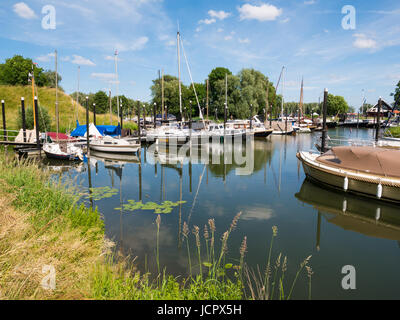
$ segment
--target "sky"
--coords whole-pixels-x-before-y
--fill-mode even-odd
[[[118,51],[118,71],[119,93],[131,98],[150,102],[152,80],[158,78],[158,71],[163,69],[165,74],[178,75],[176,34],[179,27],[185,54],[181,53],[182,80],[187,86],[191,81],[190,74],[195,82],[204,82],[211,70],[216,67],[226,67],[236,74],[243,68],[253,68],[260,71],[276,84],[284,65],[285,69],[282,85],[277,92],[283,93],[285,101],[299,101],[301,81],[304,77],[304,102],[317,102],[323,95],[324,88],[328,89],[330,93],[343,96],[351,106],[360,107],[365,96],[367,102],[373,104],[381,97],[389,102],[393,101],[392,93],[400,79],[400,2],[391,0],[259,0],[251,1],[237,0],[30,0],[20,1],[0,0],[0,63],[16,54],[31,58],[45,69],[55,69],[54,52],[58,51],[58,70],[62,77],[61,85],[68,94],[76,91],[78,84],[78,67],[80,67],[80,92],[112,91],[113,96],[117,88],[114,53]]]

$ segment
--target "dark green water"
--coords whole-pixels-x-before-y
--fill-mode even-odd
[[[250,152],[254,153],[254,172],[247,176],[236,176],[236,165],[212,165],[196,164],[172,165],[150,164],[151,158],[143,148],[140,161],[126,162],[112,162],[94,158],[90,171],[91,183],[94,188],[109,186],[119,191],[113,197],[93,202],[104,216],[107,236],[115,241],[122,252],[136,258],[140,270],[156,271],[156,214],[148,211],[139,211],[123,213],[115,209],[129,200],[160,203],[165,200],[174,202],[183,199],[186,203],[161,217],[160,246],[160,263],[162,268],[167,267],[167,272],[177,275],[186,275],[188,271],[186,247],[182,247],[180,232],[183,222],[188,222],[191,230],[198,225],[202,231],[209,218],[215,218],[218,240],[229,227],[233,218],[239,212],[243,212],[237,230],[231,235],[228,254],[232,260],[227,262],[237,263],[240,244],[246,235],[248,240],[247,264],[253,268],[265,268],[273,226],[278,226],[278,235],[274,243],[274,259],[280,253],[288,257],[288,279],[292,280],[303,258],[313,255],[310,264],[314,273],[312,280],[312,299],[400,299],[400,207],[364,198],[357,197],[323,188],[306,181],[304,173],[296,157],[298,150],[315,150],[314,144],[319,140],[320,134],[311,135],[299,135],[295,137],[285,137],[273,136],[261,141],[256,140]],[[363,130],[336,129],[329,132],[331,138],[339,137],[368,139],[373,137],[373,131]],[[356,290],[346,292],[342,287],[342,266],[351,265],[356,269]],[[84,189],[89,186],[87,166],[79,169],[71,168],[64,172],[65,176],[77,177]],[[304,271],[295,289],[294,298],[307,298],[308,275]]]

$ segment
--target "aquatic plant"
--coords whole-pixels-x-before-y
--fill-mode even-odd
[[[154,202],[150,202],[144,203],[140,201],[141,202],[137,202],[134,200],[128,200],[127,203],[123,204],[122,207],[115,208],[115,210],[126,212],[133,212],[139,210],[149,211],[153,211],[156,214],[168,214],[172,212],[174,208],[180,206],[178,205],[183,204],[187,202],[185,201],[172,202],[170,201],[165,201],[160,204],[158,204]]]
[[[106,199],[111,198],[119,193],[118,189],[107,187],[89,188],[89,193],[83,194],[82,193],[83,198],[90,199],[97,201],[99,201],[103,199]]]

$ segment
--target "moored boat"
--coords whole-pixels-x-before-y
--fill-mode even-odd
[[[367,196],[388,201],[400,202],[400,151],[398,150],[369,147],[335,147],[326,153],[322,155],[310,152],[299,152],[297,155],[298,159],[302,162],[305,173],[310,179],[334,188],[348,192]]]
[[[90,142],[89,146],[91,150],[103,152],[116,153],[136,153],[140,148],[140,144],[134,142],[130,142],[124,139],[118,139],[107,136],[106,137],[95,139]]]

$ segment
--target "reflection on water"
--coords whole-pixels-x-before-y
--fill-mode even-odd
[[[366,201],[366,199],[321,187],[305,179],[300,191],[296,196],[302,202],[312,205],[320,215],[324,216],[327,221],[344,229],[360,233],[372,237],[400,241],[400,221],[399,206],[375,200]]]
[[[231,151],[221,145],[203,152],[194,150],[173,156],[167,148],[160,148],[155,155],[147,145],[143,147],[139,156],[135,158],[123,158],[101,154],[92,154],[89,166],[70,168],[62,173],[63,177],[77,178],[82,189],[108,187],[118,189],[118,194],[110,198],[90,202],[104,215],[107,236],[115,241],[122,252],[137,258],[138,269],[155,272],[156,231],[155,220],[157,215],[149,211],[124,212],[115,209],[131,200],[161,204],[165,201],[187,201],[178,206],[170,213],[161,216],[160,245],[160,265],[167,267],[168,272],[177,275],[188,274],[187,252],[181,246],[181,231],[184,222],[203,229],[209,219],[214,218],[217,226],[217,240],[227,230],[236,214],[242,211],[242,217],[235,232],[231,234],[228,251],[234,264],[239,255],[239,249],[244,236],[248,238],[247,263],[253,267],[265,265],[272,227],[277,225],[279,231],[274,254],[284,253],[289,259],[288,277],[294,277],[300,262],[309,255],[313,255],[311,262],[315,275],[313,281],[313,297],[322,299],[385,298],[400,298],[398,290],[400,279],[398,274],[400,258],[397,242],[399,238],[398,207],[325,189],[305,181],[305,176],[295,154],[300,150],[314,150],[320,134],[293,136],[272,136],[265,140],[255,140],[248,150],[245,145],[240,152],[254,161],[251,175],[239,175],[237,169],[242,169],[247,165],[236,161]],[[354,265],[357,271],[357,292],[344,292],[340,285],[342,279],[341,268],[346,265]],[[362,130],[335,129],[329,132],[330,137],[367,138],[374,135],[372,131]],[[306,283],[299,282],[293,297],[304,298]],[[208,161],[203,161],[205,153]]]

